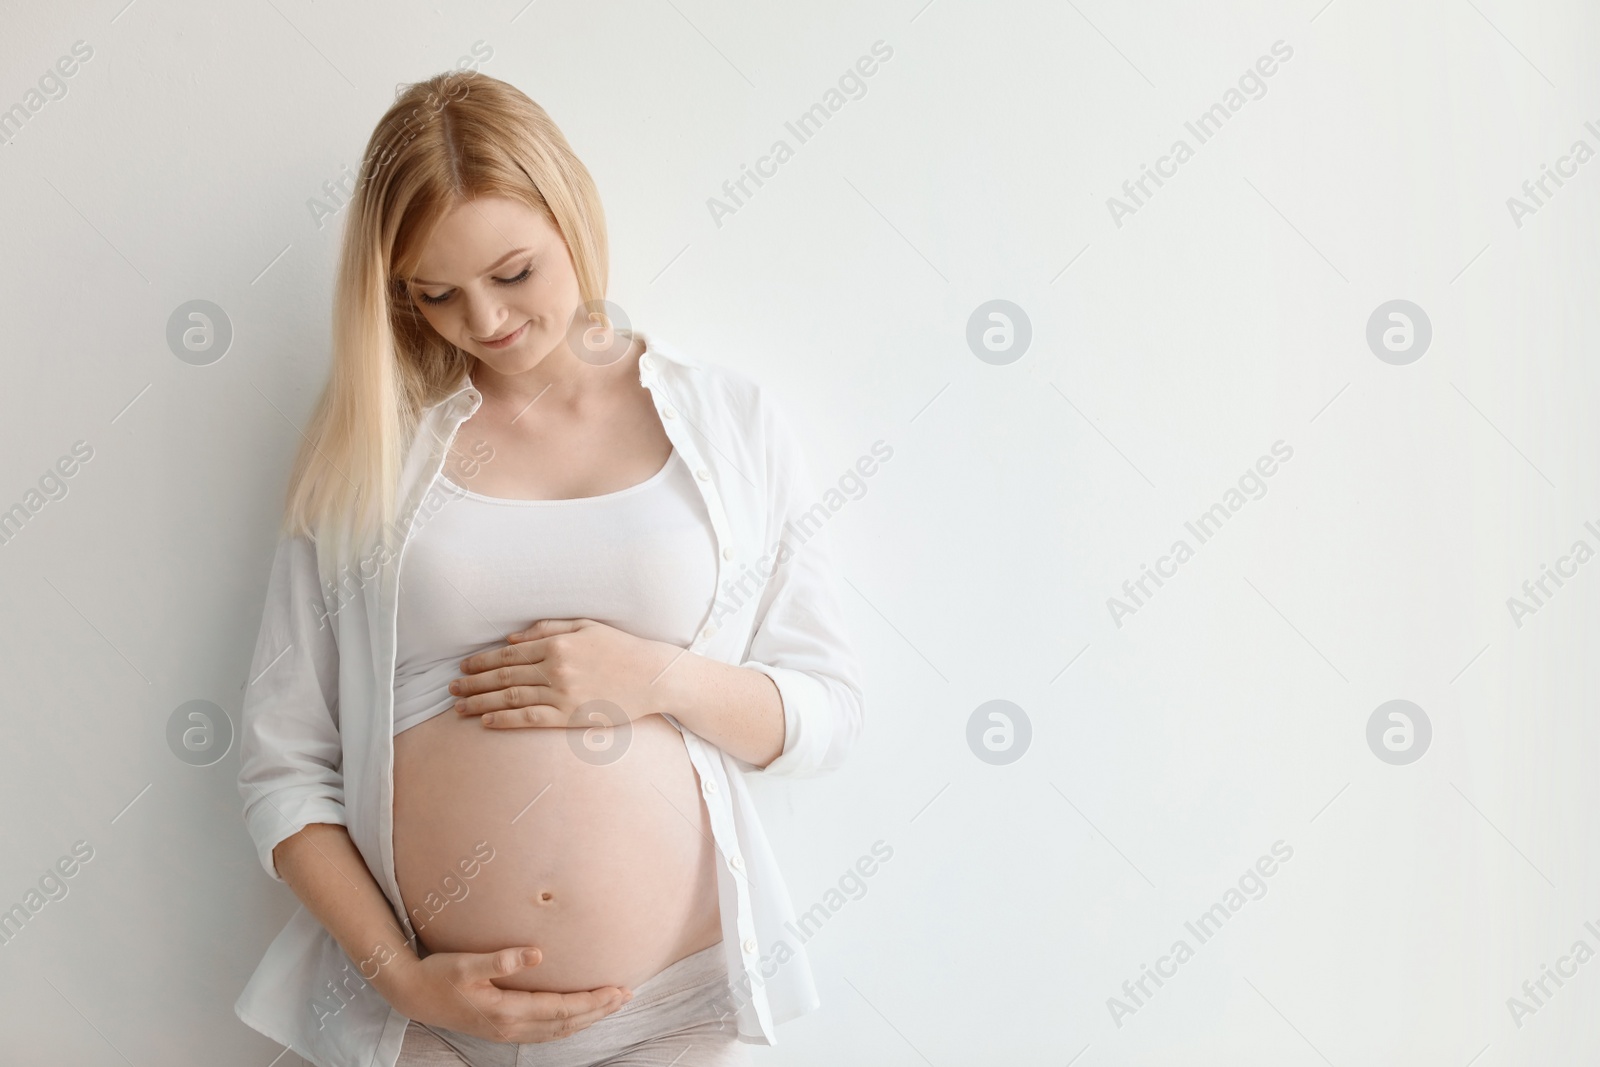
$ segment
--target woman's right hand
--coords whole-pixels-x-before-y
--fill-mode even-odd
[[[537,948],[509,948],[491,953],[444,952],[409,961],[383,992],[394,1008],[411,1020],[502,1043],[540,1043],[560,1039],[590,1026],[632,999],[632,993],[614,986],[574,993],[538,992],[502,989],[491,982],[537,965],[542,956]]]

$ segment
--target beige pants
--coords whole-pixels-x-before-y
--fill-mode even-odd
[[[749,1046],[738,1039],[734,1017],[728,1011],[727,969],[721,941],[674,963],[640,985],[629,1003],[583,1030],[553,1042],[515,1044],[495,1042],[410,1021],[396,1067],[689,1067],[746,1067],[752,1062]]]

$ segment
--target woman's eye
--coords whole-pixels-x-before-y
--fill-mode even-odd
[[[498,278],[492,279],[503,285],[511,285],[518,284],[528,279],[533,272],[532,263],[514,278],[504,279]],[[418,292],[418,296],[421,301],[433,305],[442,304],[450,298],[452,291],[439,296],[432,296]]]

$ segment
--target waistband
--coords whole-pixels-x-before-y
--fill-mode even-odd
[[[719,941],[673,963],[634,988],[632,1000],[613,1014],[620,1015],[637,1009],[642,1003],[646,1004],[696,988],[726,981],[728,971],[723,940]]]
[[[728,969],[723,940],[674,962],[633,989],[634,997],[627,1004],[579,1032],[555,1042],[515,1045],[502,1044],[438,1027],[426,1027],[471,1064],[480,1067],[537,1064],[547,1067],[581,1067],[602,1062],[641,1041],[691,1025],[707,1023],[719,1024],[729,1034],[737,1033],[726,1006]]]

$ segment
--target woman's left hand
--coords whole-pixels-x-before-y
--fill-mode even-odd
[[[462,676],[451,683],[450,692],[458,697],[455,712],[461,716],[481,715],[485,726],[493,728],[618,726],[663,711],[664,685],[658,683],[677,658],[688,651],[666,643],[645,639],[591,619],[540,619],[523,632],[509,636],[506,646],[477,653],[461,661]],[[593,701],[609,702],[578,716],[578,710]]]

